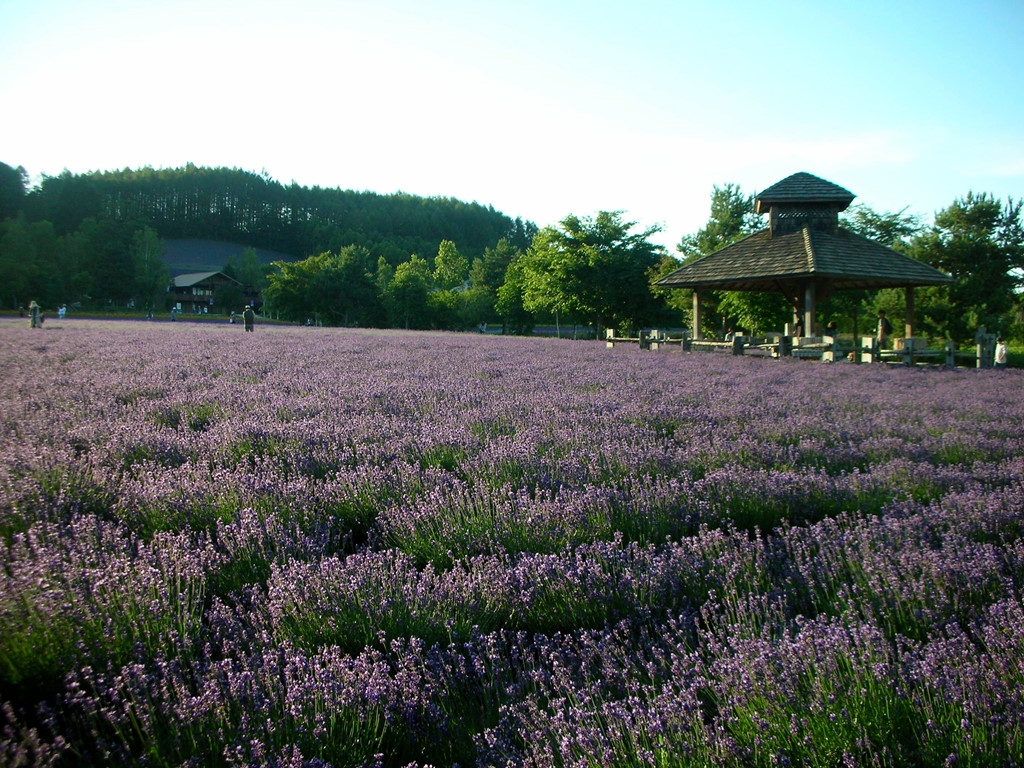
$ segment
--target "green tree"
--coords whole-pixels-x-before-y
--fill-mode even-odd
[[[0,221],[0,298],[0,302],[10,307],[19,306],[27,307],[30,300],[39,300],[34,296],[29,296],[35,276],[36,262],[36,251],[35,244],[23,217]]]
[[[678,269],[683,263],[671,254],[665,253],[650,272],[650,281],[652,285],[652,293],[664,303],[666,311],[671,319],[667,320],[668,324],[690,324],[692,320],[692,291],[688,290],[665,288],[653,285],[654,282]]]
[[[496,290],[488,281],[487,268],[483,258],[475,258],[471,267],[469,275],[470,288],[460,294],[459,315],[459,323],[461,327],[466,328],[478,327],[483,322],[493,322],[496,318],[495,310]]]
[[[763,228],[761,218],[754,212],[754,195],[744,195],[739,185],[728,183],[721,187],[714,185],[711,197],[710,215],[707,224],[695,234],[683,236],[675,249],[683,255],[683,263],[687,263],[712,253]]]
[[[149,227],[144,227],[135,231],[132,238],[131,253],[134,264],[134,280],[135,296],[139,307],[146,310],[153,310],[165,295],[171,278],[164,259],[166,248],[155,230]]]
[[[920,220],[916,215],[906,213],[906,208],[894,213],[890,212],[878,213],[868,206],[860,204],[851,207],[840,215],[840,226],[855,233],[898,251],[905,252],[910,241],[921,233],[922,227]]]
[[[267,286],[267,269],[261,261],[255,248],[247,247],[242,252],[237,265],[236,279],[248,289],[258,294]]]
[[[67,286],[66,273],[62,266],[64,247],[63,239],[59,237],[50,221],[33,222],[28,229],[34,245],[36,260],[31,284],[33,292],[44,306],[52,308],[67,300]]]
[[[707,224],[695,234],[684,236],[676,248],[683,257],[683,263],[693,262],[764,228],[761,218],[754,210],[754,196],[744,194],[739,185],[728,183],[722,187],[714,186],[711,196],[710,214]],[[714,291],[702,296],[704,307],[703,331],[713,333],[729,325],[754,332],[780,328],[792,313],[784,297],[776,293]],[[692,309],[685,309],[688,303],[692,308],[692,291],[676,291],[680,295],[675,304],[692,316]]]
[[[133,230],[110,219],[100,219],[86,218],[75,234],[81,238],[83,267],[91,278],[91,297],[96,306],[125,306],[131,298],[135,285],[135,266],[131,251],[131,238]]]
[[[428,301],[428,297],[432,283],[432,273],[426,260],[412,254],[408,260],[398,265],[395,269],[393,278],[388,285],[386,300],[390,326],[411,329],[425,329],[430,327],[431,323]]]
[[[661,230],[656,226],[637,232],[631,232],[636,223],[623,221],[621,212],[600,211],[595,218],[568,216],[556,227],[545,227],[538,232],[523,262],[523,306],[530,312],[548,312],[585,324],[592,324],[599,330],[606,327],[637,328],[650,321],[662,308],[651,291],[648,274],[664,253],[664,248],[650,242],[649,238]]]
[[[390,294],[391,285],[394,279],[395,269],[386,258],[382,255],[378,257],[377,264],[373,279],[378,299],[382,302],[386,301]]]
[[[836,321],[840,331],[851,333],[855,337],[859,337],[864,330],[873,335],[878,310],[885,310],[890,318],[902,317],[905,312],[905,294],[903,289],[884,289],[877,291],[859,289],[838,292],[829,297],[824,304],[823,314]],[[906,207],[897,212],[877,212],[868,206],[860,204],[851,207],[840,215],[839,223],[841,227],[905,254],[909,251],[910,242],[922,232],[922,223],[917,216],[907,213]],[[923,295],[918,288],[918,296]]]
[[[319,273],[314,278],[311,288],[313,296],[312,303],[319,319],[330,325],[356,326],[372,326],[380,323],[382,313],[374,281],[372,256],[366,248],[361,246],[347,246],[338,254],[327,259]]]
[[[30,217],[34,220],[46,220],[51,221],[60,235],[66,235],[81,229],[89,219],[96,220],[103,218],[103,194],[94,175],[74,175],[65,170],[61,175],[54,177],[44,176],[38,189],[33,191],[26,202],[32,212]]]
[[[74,304],[87,304],[91,302],[93,278],[89,271],[87,255],[88,247],[85,236],[80,232],[76,232],[61,238],[61,246],[60,269],[65,278],[65,286],[67,294],[64,300]]]
[[[467,281],[469,270],[468,260],[457,250],[455,243],[449,240],[443,240],[440,244],[434,263],[434,270],[432,275],[433,289],[429,294],[428,301],[431,312],[433,325],[440,328],[451,329],[464,327],[466,303]]]
[[[770,292],[748,292],[724,291],[718,293],[717,311],[722,316],[725,326],[744,330],[750,333],[763,333],[768,331],[781,329],[793,316],[793,310],[781,294]]]
[[[1008,331],[1003,326],[1014,307],[1016,291],[1020,286],[1020,271],[1024,266],[1024,230],[1021,219],[1021,203],[1008,198],[1005,205],[990,195],[969,193],[966,197],[955,201],[951,206],[937,214],[933,226],[910,243],[908,253],[951,275],[954,282],[948,287],[926,293],[918,306],[918,313],[926,318],[934,332],[959,342],[971,341],[978,327],[985,326],[991,332]]]
[[[280,261],[272,262],[267,286],[263,293],[265,308],[286,319],[302,321],[310,317],[313,310],[310,303],[310,288],[314,277],[321,267],[322,261],[321,255],[294,262]]]
[[[522,249],[513,245],[511,240],[501,237],[494,246],[486,248],[479,264],[474,263],[474,270],[470,277],[475,287],[486,286],[493,297],[498,288],[504,281],[506,272],[510,264],[522,253]]]
[[[469,264],[467,260],[457,249],[455,243],[449,240],[444,240],[440,244],[434,263],[433,281],[436,287],[441,290],[452,290],[463,285],[468,276]]]
[[[504,332],[516,335],[526,335],[532,333],[535,323],[535,315],[524,307],[526,277],[525,264],[526,257],[520,253],[507,266],[502,284],[497,288],[496,295],[495,308],[502,320]]]
[[[317,322],[329,325],[380,325],[384,313],[378,297],[374,276],[372,256],[366,248],[359,246],[348,246],[337,254],[325,252],[298,262],[274,262],[263,295],[268,308],[286,318],[301,321],[315,318]]]
[[[45,308],[53,308],[66,298],[66,272],[62,268],[63,242],[49,222],[27,223],[22,213],[16,217],[0,222],[0,306],[26,306],[30,300],[36,300]]]
[[[496,308],[499,287],[503,284],[508,266],[520,252],[507,238],[501,238],[495,245],[485,249],[483,256],[473,259],[469,274],[470,288],[462,298],[461,315],[461,324],[465,327],[477,326],[484,322],[493,322],[501,318],[501,314]]]
[[[21,166],[14,168],[4,163],[0,163],[0,222],[16,216],[23,211],[27,192],[28,180],[28,175],[25,169]]]

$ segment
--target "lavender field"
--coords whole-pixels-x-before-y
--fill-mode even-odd
[[[606,348],[600,343],[467,335],[282,328],[71,320],[37,330],[0,320],[0,765],[291,766],[1024,766],[1024,378],[1018,370],[942,370]]]

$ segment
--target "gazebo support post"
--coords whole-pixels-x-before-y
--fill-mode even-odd
[[[909,339],[913,337],[913,328],[915,319],[914,294],[914,286],[907,286],[905,290],[905,302],[906,306],[905,325],[905,338]]]
[[[803,322],[804,336],[814,336],[815,308],[815,286],[813,282],[809,282],[805,285],[804,298],[804,313]]]
[[[693,292],[693,339],[703,339],[702,329],[702,307],[701,302],[700,293],[696,288]]]

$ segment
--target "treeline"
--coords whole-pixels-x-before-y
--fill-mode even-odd
[[[150,229],[160,239],[194,238],[215,240],[290,254],[296,259],[357,245],[396,267],[414,254],[434,254],[445,239],[455,242],[472,259],[502,239],[521,249],[528,247],[537,226],[505,215],[488,206],[446,198],[425,198],[402,193],[390,194],[280,184],[269,177],[237,169],[187,167],[167,170],[144,169],[48,176],[30,190],[25,170],[0,163],[0,236],[10,242],[0,248],[0,278],[6,278],[0,288],[0,307],[25,302],[29,293],[42,301],[100,305],[132,301],[134,294],[130,244],[139,232]]]
[[[599,212],[594,218],[571,215],[544,230],[486,207],[455,200],[283,186],[266,177],[238,170],[187,168],[167,171],[144,170],[48,177],[30,191],[24,170],[0,164],[0,309],[36,300],[52,309],[61,303],[162,309],[169,277],[161,255],[163,239],[200,237],[247,246],[248,255],[223,269],[262,296],[265,311],[283,319],[331,325],[455,329],[499,322],[508,333],[529,333],[538,323],[612,328],[624,334],[646,326],[691,326],[691,292],[654,289],[651,283],[688,260],[702,257],[765,226],[754,210],[754,197],[729,184],[713,189],[708,226],[681,239],[675,257],[650,241],[658,227],[638,231],[617,212]],[[1021,202],[970,193],[936,214],[931,226],[904,212],[882,214],[860,205],[845,212],[839,224],[951,275],[951,285],[916,290],[916,327],[930,338],[968,341],[981,329],[1024,340],[1024,207]],[[729,327],[755,332],[779,330],[793,318],[794,309],[781,294],[714,291],[707,297],[703,333],[724,334]],[[820,304],[820,318],[837,322],[840,333],[859,335],[880,309],[897,318],[905,313],[903,290],[837,291]],[[295,255],[264,268],[254,254],[257,247]]]

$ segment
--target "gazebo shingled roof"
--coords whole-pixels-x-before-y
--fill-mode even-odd
[[[947,284],[952,278],[932,267],[838,226],[838,213],[847,208],[856,196],[846,189],[808,173],[801,172],[792,175],[767,188],[755,198],[755,212],[770,214],[769,227],[679,268],[655,283],[661,287],[695,289],[695,316],[699,316],[699,292],[704,289],[773,292],[781,292],[793,303],[795,312],[804,314],[805,328],[813,328],[815,297],[821,298],[836,290],[902,287],[907,289],[907,336],[911,335],[914,286]]]
[[[806,227],[794,232],[773,236],[769,229],[760,231],[686,265],[656,282],[660,286],[684,288],[774,292],[786,283],[802,282],[809,278],[826,281],[832,290],[946,284],[951,278],[926,264],[847,230],[839,229],[833,233],[817,231]]]
[[[762,191],[755,200],[755,213],[766,213],[771,205],[777,203],[805,203],[809,202],[842,204],[837,210],[845,210],[856,196],[846,189],[806,172],[801,172],[792,175]]]

